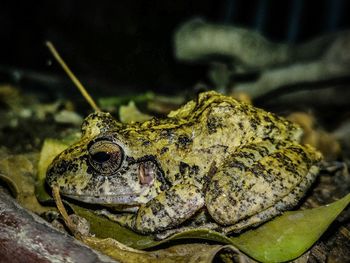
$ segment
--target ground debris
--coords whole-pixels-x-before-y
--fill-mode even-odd
[[[1,262],[9,262],[18,263],[24,261],[29,263],[40,262],[79,262],[83,263],[96,262],[116,262],[106,256],[99,253],[84,245],[75,239],[56,230],[41,218],[23,208],[0,187],[0,229],[1,243],[0,247],[1,251]]]

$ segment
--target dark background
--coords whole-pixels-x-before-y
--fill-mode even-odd
[[[45,40],[51,40],[72,69],[90,90],[96,94],[117,94],[126,90],[142,91],[149,90],[165,93],[172,93],[177,90],[191,87],[199,81],[206,79],[206,66],[188,65],[176,62],[173,56],[172,37],[175,30],[180,24],[194,17],[199,16],[209,21],[248,27],[259,31],[269,39],[280,42],[298,43],[322,34],[349,28],[350,1],[336,0],[304,1],[300,0],[278,1],[259,0],[254,1],[204,0],[179,0],[119,1],[115,0],[83,1],[64,0],[56,1],[38,0],[40,1],[0,1],[0,81],[16,82],[21,85],[27,85],[31,88],[44,86],[59,87],[70,85],[62,71],[55,62],[49,63],[52,59],[44,44]]]

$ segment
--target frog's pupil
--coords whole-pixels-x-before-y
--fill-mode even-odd
[[[101,163],[105,162],[109,160],[111,156],[110,155],[108,152],[98,152],[96,153],[92,156],[93,160],[99,163]]]

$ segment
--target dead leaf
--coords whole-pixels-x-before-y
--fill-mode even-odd
[[[122,105],[119,109],[119,117],[121,122],[124,123],[143,122],[152,118],[152,116],[146,114],[139,111],[134,102],[135,101],[130,101],[127,106]]]
[[[130,248],[115,240],[110,238],[104,239],[100,239],[93,237],[87,237],[82,239],[82,241],[91,247],[104,253],[116,260],[127,263],[139,262],[143,263],[158,262],[166,263],[181,262],[212,262],[215,256],[221,251],[225,250],[225,256],[231,258],[240,257],[247,258],[231,245],[210,245],[202,243],[200,244],[196,243],[192,244],[184,244],[172,246],[168,248],[154,251],[143,251]]]
[[[12,155],[2,154],[0,161],[0,178],[7,184],[19,203],[24,207],[36,213],[41,213],[50,210],[50,209],[41,205],[36,198],[35,193],[35,178],[36,170],[35,168],[38,157],[38,154],[26,154]]]

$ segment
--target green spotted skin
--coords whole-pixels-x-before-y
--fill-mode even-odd
[[[156,118],[142,123],[122,124],[116,121],[107,113],[95,113],[88,116],[83,124],[81,140],[56,157],[47,172],[47,183],[52,186],[58,185],[63,195],[85,202],[111,206],[122,212],[109,217],[141,233],[160,233],[166,231],[173,233],[180,229],[193,225],[197,227],[210,228],[227,233],[240,231],[247,227],[257,225],[296,205],[308,189],[317,175],[321,154],[311,146],[299,144],[302,131],[298,126],[278,116],[244,103],[239,102],[230,97],[210,91],[199,94],[197,99],[189,102],[163,119]],[[95,161],[94,150],[102,148],[116,154],[111,157]],[[197,221],[198,214],[206,214],[206,220]],[[152,176],[145,179],[145,174]]]
[[[179,184],[164,192],[157,196],[157,197],[141,207],[139,212],[137,215],[134,228],[142,232],[155,232],[156,230],[160,231],[178,226],[180,222],[183,222],[195,214],[204,204],[204,193],[199,189],[193,185],[188,184],[184,185]]]
[[[287,199],[285,201],[282,199],[291,194],[291,189],[300,190],[304,193],[312,182],[315,175],[315,169],[317,170],[312,161],[313,155],[306,148],[296,144],[285,145],[281,148],[276,148],[279,144],[273,144],[269,141],[265,141],[260,144],[249,145],[231,156],[219,171],[213,176],[206,195],[206,202],[209,212],[216,222],[225,226],[235,224],[243,218],[248,218],[260,213],[264,215],[264,211],[274,206],[279,202],[278,206],[294,206],[301,197],[298,193],[293,200]],[[311,178],[307,177],[309,172],[311,173]]]

